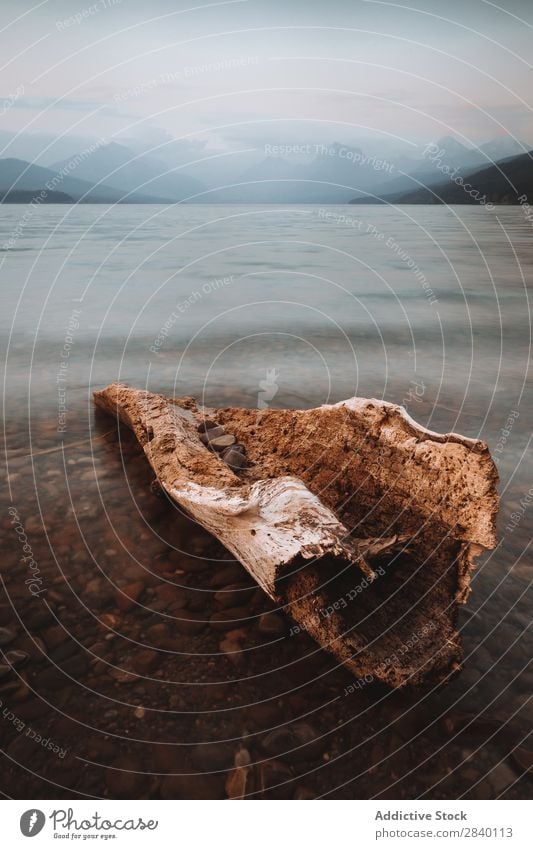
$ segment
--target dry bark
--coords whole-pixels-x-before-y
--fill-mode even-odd
[[[474,556],[495,545],[496,491],[497,473],[485,443],[455,434],[431,433],[412,420],[403,408],[381,401],[356,398],[311,410],[200,410],[192,398],[172,399],[115,383],[95,394],[95,403],[133,429],[164,491],[238,558],[269,596],[287,610],[299,625],[357,676],[382,681],[395,687],[429,678],[440,681],[461,664],[461,646],[455,627],[457,605],[467,600]],[[237,474],[199,440],[198,426],[208,413],[246,447],[249,468]]]

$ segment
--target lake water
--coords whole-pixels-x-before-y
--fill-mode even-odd
[[[531,718],[531,641],[525,633],[531,619],[532,558],[529,547],[533,513],[533,481],[529,451],[533,406],[528,378],[531,350],[532,229],[521,208],[407,206],[397,210],[379,206],[299,207],[199,205],[185,206],[43,206],[31,213],[28,207],[1,205],[0,214],[1,339],[6,356],[5,409],[10,502],[16,507],[52,584],[58,580],[78,586],[75,604],[56,601],[59,620],[74,614],[75,605],[91,606],[84,595],[88,581],[105,579],[119,585],[132,570],[126,537],[139,547],[135,562],[161,554],[161,545],[177,545],[169,522],[158,513],[151,524],[149,499],[139,508],[146,485],[141,467],[135,506],[124,501],[129,460],[120,465],[111,422],[93,412],[91,392],[115,380],[169,394],[194,395],[206,404],[255,406],[266,381],[271,407],[309,407],[357,395],[403,403],[417,420],[433,430],[455,431],[488,441],[500,471],[502,500],[499,548],[483,557],[469,602],[459,621],[466,652],[465,671],[440,695],[428,694],[425,704],[434,710],[441,704],[512,727],[515,746]],[[485,795],[503,791],[507,774],[510,795],[522,795],[519,768],[506,765],[511,743],[454,748],[451,798],[484,781]],[[417,783],[397,766],[390,796],[442,792],[446,771]],[[4,581],[20,571],[20,546],[8,523]],[[31,602],[22,582],[10,591],[26,634]],[[329,794],[346,781],[339,771],[313,790]],[[393,695],[383,708],[383,723],[389,723],[399,707]],[[182,519],[178,550],[189,557],[186,520]],[[137,462],[134,445],[126,456]]]

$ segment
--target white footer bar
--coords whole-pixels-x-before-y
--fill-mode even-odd
[[[338,801],[267,801],[259,800],[240,802],[221,801],[103,800],[84,801],[42,800],[5,800],[0,809],[2,827],[1,844],[7,848],[23,846],[44,847],[70,844],[100,846],[204,849],[209,846],[215,849],[312,849],[387,847],[407,847],[411,849],[448,846],[454,849],[495,846],[523,849],[533,847],[533,832],[529,802],[507,801]]]

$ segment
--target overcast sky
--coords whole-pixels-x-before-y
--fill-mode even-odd
[[[529,0],[505,0],[500,4],[478,0],[406,0],[405,4],[359,0],[235,0],[205,4],[187,0],[94,0],[47,0],[33,3],[19,0],[2,0],[0,8],[1,51],[0,130],[18,133],[63,134],[156,144],[173,136],[221,150],[245,149],[266,143],[351,141],[369,136],[408,146],[452,134],[468,145],[506,134],[532,143],[533,69],[533,3]]]

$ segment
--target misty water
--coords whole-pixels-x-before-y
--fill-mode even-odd
[[[503,721],[525,718],[533,682],[527,629],[531,606],[531,555],[528,549],[533,515],[533,485],[525,464],[533,409],[527,375],[530,358],[531,225],[520,208],[340,206],[43,206],[30,214],[27,206],[1,205],[0,210],[0,269],[3,305],[0,328],[5,353],[6,433],[10,499],[31,529],[43,523],[51,537],[56,567],[68,573],[76,543],[72,527],[85,510],[91,518],[92,555],[110,524],[120,527],[124,508],[109,470],[110,452],[104,436],[114,425],[92,409],[91,392],[115,380],[163,393],[194,396],[206,404],[255,406],[266,382],[272,407],[310,407],[356,395],[384,399],[405,405],[413,417],[434,431],[454,431],[488,441],[501,476],[500,540],[496,550],[482,556],[470,599],[459,619],[466,655],[464,671],[445,689],[447,703]],[[79,474],[79,463],[102,470],[94,492]],[[122,565],[100,554],[100,566],[118,581]],[[6,568],[17,563],[20,553],[15,537],[7,545]],[[139,519],[148,552],[151,533]],[[43,542],[42,559],[54,560]],[[134,510],[126,520],[137,522]]]

